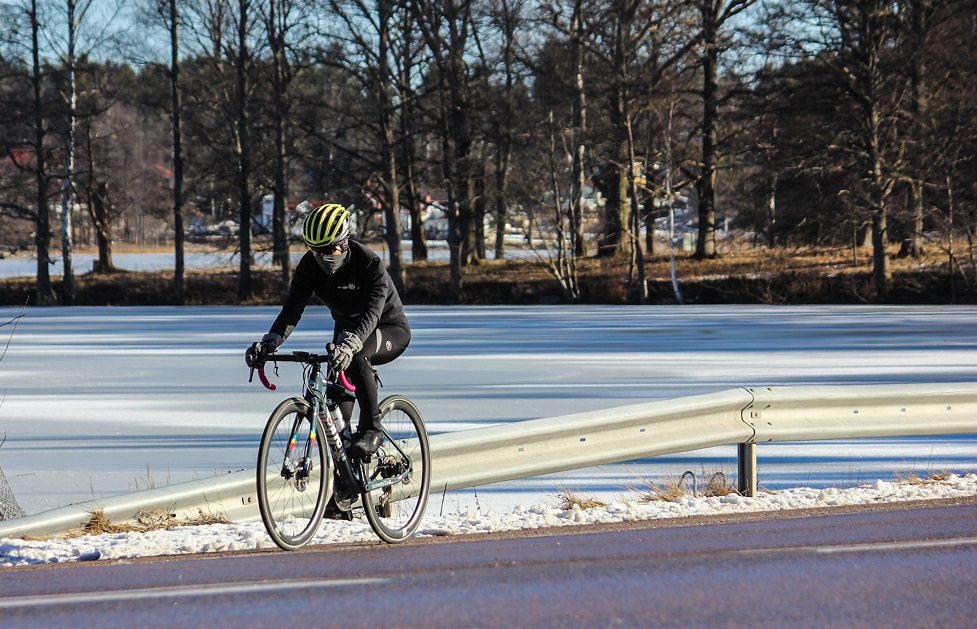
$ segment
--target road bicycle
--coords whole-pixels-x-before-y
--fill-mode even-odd
[[[384,441],[375,455],[361,459],[350,455],[348,449],[352,435],[348,416],[343,415],[340,404],[350,410],[356,389],[342,371],[336,372],[330,365],[330,355],[295,351],[288,354],[269,354],[251,368],[252,378],[256,369],[263,385],[273,391],[277,387],[266,378],[265,363],[274,362],[276,374],[280,362],[302,363],[304,376],[302,397],[290,397],[281,402],[269,417],[260,441],[256,476],[258,504],[262,520],[273,541],[282,549],[295,550],[306,544],[316,535],[328,505],[350,520],[353,509],[362,509],[371,527],[382,541],[393,544],[404,541],[413,535],[421,523],[428,501],[431,473],[429,439],[421,414],[415,405],[404,396],[391,395],[379,404]]]

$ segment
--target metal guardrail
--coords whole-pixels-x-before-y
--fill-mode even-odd
[[[977,383],[775,387],[746,389],[755,399],[743,410],[743,421],[755,431],[752,438],[738,445],[738,488],[745,495],[755,495],[757,474],[756,444],[768,442],[790,442],[880,437],[940,435],[977,433]]]
[[[835,439],[977,433],[977,383],[779,387],[734,389],[716,393],[449,433],[432,435],[432,491],[437,492],[722,445],[739,446],[739,489],[748,496],[755,492],[757,443]],[[77,504],[0,523],[0,537],[55,536],[83,526],[97,509],[114,522],[131,520],[142,510],[160,510],[184,520],[203,514],[219,514],[234,522],[258,520],[253,470],[244,470],[220,476]]]

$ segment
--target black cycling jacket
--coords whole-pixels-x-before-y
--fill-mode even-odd
[[[312,294],[316,294],[330,310],[337,329],[352,332],[364,342],[380,325],[393,325],[410,330],[404,311],[402,302],[385,268],[384,262],[377,254],[361,243],[350,240],[350,255],[346,263],[334,274],[327,274],[320,268],[311,251],[305,254],[296,267],[287,298],[281,311],[269,331],[287,338],[299,321]]]

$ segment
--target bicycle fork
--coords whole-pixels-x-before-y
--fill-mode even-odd
[[[307,489],[312,467],[312,459],[311,455],[317,436],[315,421],[311,422],[308,437],[305,441],[305,450],[301,459],[295,465],[293,456],[299,437],[303,423],[303,418],[297,416],[291,432],[286,456],[283,462],[281,475],[286,481],[294,478],[297,491],[303,491]]]

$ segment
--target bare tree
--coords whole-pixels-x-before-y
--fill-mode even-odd
[[[234,152],[237,158],[236,182],[239,208],[239,245],[240,261],[238,299],[243,300],[250,298],[252,291],[252,201],[252,143],[251,118],[248,106],[248,101],[254,86],[251,75],[254,58],[249,44],[254,27],[255,17],[250,0],[237,0],[237,12],[235,16],[235,37],[227,42],[227,53],[233,67],[235,81],[232,103],[234,114]]]
[[[702,81],[702,155],[698,185],[699,206],[698,211],[698,234],[696,258],[713,258],[716,254],[715,234],[716,220],[716,187],[719,150],[718,140],[719,107],[721,100],[718,71],[720,58],[728,43],[723,31],[728,29],[733,19],[753,4],[756,0],[696,0],[701,16],[699,40],[701,45]]]
[[[857,106],[857,126],[853,131],[853,147],[857,152],[858,162],[862,169],[867,190],[865,201],[871,216],[871,234],[873,266],[873,280],[877,293],[881,296],[887,295],[890,279],[889,257],[886,248],[889,240],[887,209],[888,199],[895,181],[893,172],[886,160],[886,127],[894,123],[893,112],[899,109],[886,101],[886,93],[900,93],[886,84],[895,77],[886,71],[883,56],[894,29],[894,6],[892,0],[834,0],[826,8],[837,34],[838,71],[846,88]]]
[[[487,135],[494,145],[493,160],[495,178],[493,195],[495,223],[495,259],[500,260],[504,257],[507,208],[509,201],[509,180],[513,154],[521,131],[519,111],[525,108],[525,87],[519,75],[519,35],[525,27],[526,0],[502,0],[489,9],[489,23],[498,40],[497,65],[501,83],[494,92],[498,94],[488,115]]]
[[[577,75],[574,127],[584,126],[586,102],[582,87],[581,61],[584,55],[591,60],[592,72],[601,77],[606,97],[601,101],[607,113],[607,127],[604,133],[604,164],[593,179],[605,197],[605,220],[599,250],[600,255],[630,255],[632,276],[636,273],[637,294],[641,304],[647,300],[647,286],[644,275],[644,255],[640,240],[642,217],[639,209],[647,198],[644,182],[644,157],[640,157],[635,137],[636,121],[649,111],[656,91],[671,69],[686,57],[695,44],[695,37],[675,35],[688,31],[688,19],[683,5],[645,0],[614,0],[598,6],[575,5],[563,33],[569,38]],[[583,187],[581,167],[576,168],[577,188]],[[574,159],[579,162],[583,159],[582,146],[579,142]],[[582,209],[582,200],[578,198],[575,204]],[[654,228],[650,222],[649,239]]]
[[[30,0],[14,9],[12,24],[19,18],[25,19],[29,36],[29,42],[16,42],[26,49],[26,80],[29,84],[29,96],[24,125],[28,130],[33,158],[24,160],[12,159],[12,163],[22,170],[30,171],[33,177],[33,212],[25,208],[24,212],[34,223],[34,242],[37,261],[36,284],[37,305],[52,305],[57,301],[50,278],[52,232],[51,228],[50,199],[51,176],[49,172],[49,126],[48,119],[52,112],[46,93],[48,73],[42,61],[42,22],[44,18],[40,11],[37,0]]]
[[[469,47],[473,36],[473,0],[419,0],[411,3],[416,22],[428,50],[437,82],[436,96],[438,104],[436,115],[440,137],[442,182],[447,192],[450,260],[449,293],[455,301],[461,298],[463,266],[470,261],[475,195],[474,149],[476,144],[474,124],[473,72]]]
[[[563,188],[561,183],[565,178],[561,165],[568,161],[560,158],[561,149],[557,139],[561,130],[557,128],[553,114],[547,116],[547,133],[549,140],[549,146],[546,155],[548,163],[550,189],[548,194],[552,199],[552,225],[555,233],[554,246],[552,251],[544,238],[541,239],[542,254],[533,244],[533,250],[541,261],[547,265],[549,271],[558,281],[565,297],[568,301],[575,302],[579,301],[581,295],[577,270],[577,257],[572,245],[573,233],[573,213],[565,211]],[[540,224],[536,221],[537,231]]]
[[[99,63],[88,62],[80,65],[81,76],[77,108],[75,192],[80,205],[85,208],[97,247],[98,255],[94,268],[95,272],[108,273],[116,271],[112,257],[115,221],[126,211],[127,190],[135,187],[126,185],[127,175],[133,171],[132,163],[140,160],[134,158],[133,153],[143,128],[139,123],[137,110],[126,101],[134,74],[129,66],[109,62]],[[117,190],[122,201],[117,204],[113,203]],[[81,229],[79,236],[85,237],[87,229]]]
[[[420,82],[416,76],[420,67],[420,57],[423,46],[418,40],[413,22],[414,15],[408,10],[403,15],[399,38],[395,39],[394,45],[399,49],[393,53],[393,58],[397,64],[397,97],[400,103],[398,120],[401,143],[401,157],[399,161],[404,194],[404,203],[407,207],[411,221],[410,230],[412,253],[412,260],[416,262],[427,260],[428,254],[426,235],[423,224],[420,194],[420,175],[418,165],[418,149],[420,131],[418,121],[418,113],[419,87],[414,84]]]
[[[587,30],[593,34],[590,44],[590,52],[599,60],[607,83],[605,106],[608,117],[608,127],[606,131],[606,159],[597,179],[605,197],[605,221],[599,249],[600,255],[610,256],[625,255],[631,250],[628,234],[631,210],[630,179],[633,175],[634,164],[631,160],[629,145],[632,99],[634,95],[633,74],[642,37],[636,35],[651,27],[646,21],[647,14],[642,12],[644,0],[611,0],[607,5],[587,16],[593,23]]]
[[[31,73],[30,77],[32,90],[33,130],[35,161],[37,226],[35,232],[35,243],[37,247],[38,270],[37,275],[37,293],[39,305],[52,304],[55,300],[50,280],[49,270],[51,233],[48,195],[50,182],[46,161],[46,140],[47,132],[44,102],[42,93],[43,83],[42,67],[40,61],[40,23],[36,0],[31,0],[29,11],[31,39]]]
[[[343,65],[344,71],[353,76],[367,95],[371,108],[371,119],[368,126],[376,144],[376,159],[372,170],[377,174],[386,226],[385,238],[389,252],[389,273],[398,290],[404,291],[405,273],[401,243],[400,198],[400,183],[397,146],[398,142],[397,102],[399,73],[397,60],[393,56],[403,49],[393,43],[399,28],[408,17],[408,13],[393,0],[378,0],[367,2],[360,0],[331,0],[330,4],[344,26],[342,35],[337,35],[346,45],[348,57]]]
[[[72,179],[74,175],[75,134],[77,125],[76,42],[78,29],[87,11],[91,4],[91,0],[87,0],[77,7],[75,0],[66,0],[67,20],[67,45],[64,60],[67,77],[64,97],[67,108],[67,128],[65,136],[65,150],[64,173],[62,184],[61,219],[61,233],[63,272],[63,300],[68,305],[72,304],[75,296],[74,287],[74,274],[72,266],[72,229],[71,216],[73,209],[73,194]]]
[[[100,176],[96,145],[97,141],[95,126],[90,120],[83,126],[85,131],[80,149],[88,175],[81,178],[82,182],[81,187],[95,235],[98,255],[93,271],[101,273],[108,273],[117,271],[112,259],[112,228],[115,218],[110,199],[108,181]]]
[[[288,172],[291,153],[289,136],[292,126],[292,85],[296,76],[295,57],[301,56],[301,47],[310,32],[304,25],[312,8],[312,3],[307,0],[266,0],[265,29],[271,61],[271,89],[272,127],[274,150],[271,188],[274,200],[272,228],[273,242],[273,261],[280,267],[280,285],[282,291],[287,291],[290,281],[291,262],[290,257],[290,242],[287,219],[287,200],[289,196],[289,181]]]
[[[634,207],[631,186],[635,172],[632,125],[633,71],[637,55],[636,44],[641,40],[633,35],[634,31],[640,32],[647,28],[639,11],[642,7],[642,0],[615,0],[611,5],[608,25],[612,31],[605,39],[609,48],[604,57],[611,75],[610,98],[608,104],[610,123],[609,170],[611,174],[608,189],[605,235],[602,251],[609,255],[626,254],[633,250],[632,239],[628,237]]]
[[[900,50],[909,79],[909,94],[907,99],[903,134],[904,154],[902,180],[908,184],[909,191],[907,207],[902,217],[901,244],[898,255],[919,258],[923,255],[926,196],[933,196],[926,188],[934,186],[928,181],[927,155],[932,155],[930,138],[934,124],[930,104],[940,85],[947,83],[945,71],[937,60],[930,59],[947,38],[946,28],[948,19],[946,0],[897,0],[896,27]]]
[[[594,64],[589,51],[592,45],[592,21],[587,18],[592,13],[602,13],[599,6],[589,0],[575,0],[569,6],[564,3],[542,3],[539,9],[539,22],[552,29],[559,39],[552,42],[548,41],[525,61],[533,67],[537,74],[537,85],[540,79],[539,72],[546,72],[548,80],[555,80],[561,90],[545,89],[546,97],[554,96],[553,92],[566,92],[568,96],[571,121],[562,132],[573,147],[572,185],[566,200],[569,217],[569,237],[573,252],[578,257],[586,255],[587,245],[584,235],[585,192],[588,179],[588,91]],[[559,47],[565,41],[569,49],[570,79],[562,79],[559,72],[543,68],[541,64],[553,65],[541,54],[544,50]],[[548,99],[541,95],[537,96],[538,106],[548,108]]]
[[[206,77],[192,101],[194,141],[198,144],[199,154],[194,156],[197,169],[209,168],[211,172],[196,172],[196,179],[211,178],[213,187],[227,194],[227,198],[236,208],[238,229],[237,248],[239,256],[238,297],[241,301],[249,299],[252,293],[252,224],[254,197],[255,159],[253,137],[261,128],[255,121],[255,110],[259,104],[254,93],[258,85],[256,62],[263,42],[258,27],[261,17],[252,0],[196,0],[187,3],[184,21],[193,40],[194,51],[200,55],[200,61],[207,66],[197,78]],[[191,104],[188,98],[184,105],[185,110]]]
[[[54,156],[61,156],[61,250],[64,267],[62,293],[63,303],[70,304],[74,299],[74,272],[72,264],[72,213],[74,205],[76,131],[79,118],[78,103],[78,59],[92,57],[104,51],[118,9],[117,5],[104,5],[97,24],[85,22],[92,1],[78,3],[70,0],[59,6],[31,1],[10,8],[15,22],[27,27],[16,34],[20,49],[27,51],[23,76],[30,87],[21,121],[30,138],[30,156],[19,153],[13,161],[19,169],[31,172],[34,179],[33,208],[24,208],[23,214],[35,223],[34,239],[37,255],[37,301],[41,306],[56,303],[50,275],[52,228],[51,205]],[[19,40],[21,31],[28,33],[29,43]],[[60,90],[59,104],[50,96]]]
[[[570,41],[575,75],[574,125],[582,137],[586,124],[586,97],[583,87],[583,60],[589,60],[591,74],[601,79],[593,89],[606,95],[600,102],[607,114],[607,126],[603,133],[603,164],[593,179],[605,197],[605,219],[599,251],[601,255],[631,255],[633,260],[640,259],[637,207],[640,203],[637,180],[641,170],[634,138],[635,119],[648,109],[653,94],[667,72],[686,57],[696,41],[689,34],[684,5],[648,0],[611,0],[606,2],[573,4],[572,9],[555,7],[556,17],[569,10],[568,18],[552,20]],[[583,162],[583,145],[578,140],[575,160]],[[582,166],[577,166],[577,187],[582,187]],[[634,267],[642,274],[643,263]]]
[[[162,20],[168,34],[169,50],[169,64],[167,70],[170,95],[170,115],[172,144],[173,190],[174,267],[173,284],[177,300],[182,301],[185,290],[185,277],[184,180],[183,129],[182,121],[183,109],[182,99],[183,93],[180,59],[180,14],[177,0],[154,0],[157,14]]]
[[[63,300],[65,304],[73,304],[75,297],[74,271],[72,261],[73,238],[72,217],[74,206],[77,133],[79,121],[79,102],[78,61],[80,56],[90,56],[104,45],[110,35],[109,30],[119,10],[118,6],[113,7],[110,14],[100,16],[101,24],[91,27],[94,32],[88,34],[86,47],[79,50],[79,39],[86,28],[86,22],[92,8],[93,0],[66,0],[65,31],[66,38],[62,58],[65,75],[63,86],[66,118],[64,133],[64,158],[61,203],[61,230],[63,273]]]
[[[587,100],[584,57],[584,42],[586,35],[585,5],[583,0],[575,0],[570,21],[570,33],[572,44],[575,101],[573,109],[573,124],[576,136],[573,161],[573,182],[571,220],[570,230],[573,250],[576,256],[586,256],[586,243],[584,239],[583,224],[585,201],[586,174]]]
[[[675,226],[675,189],[673,175],[674,169],[672,145],[672,136],[675,113],[675,103],[674,92],[669,94],[664,139],[664,178],[663,187],[664,197],[668,213],[668,234],[671,280],[676,303],[683,305],[684,301],[677,276],[677,267],[674,242]]]
[[[168,93],[166,98],[153,98],[154,106],[164,111],[169,120],[170,140],[170,162],[172,167],[171,204],[174,244],[174,261],[173,288],[177,302],[183,301],[185,289],[185,159],[184,150],[185,142],[183,126],[184,71],[182,65],[182,33],[185,28],[184,20],[185,4],[179,0],[144,0],[137,9],[140,26],[165,32],[165,40],[156,48],[157,39],[142,37],[128,43],[128,53],[138,64],[154,69],[165,77]]]

